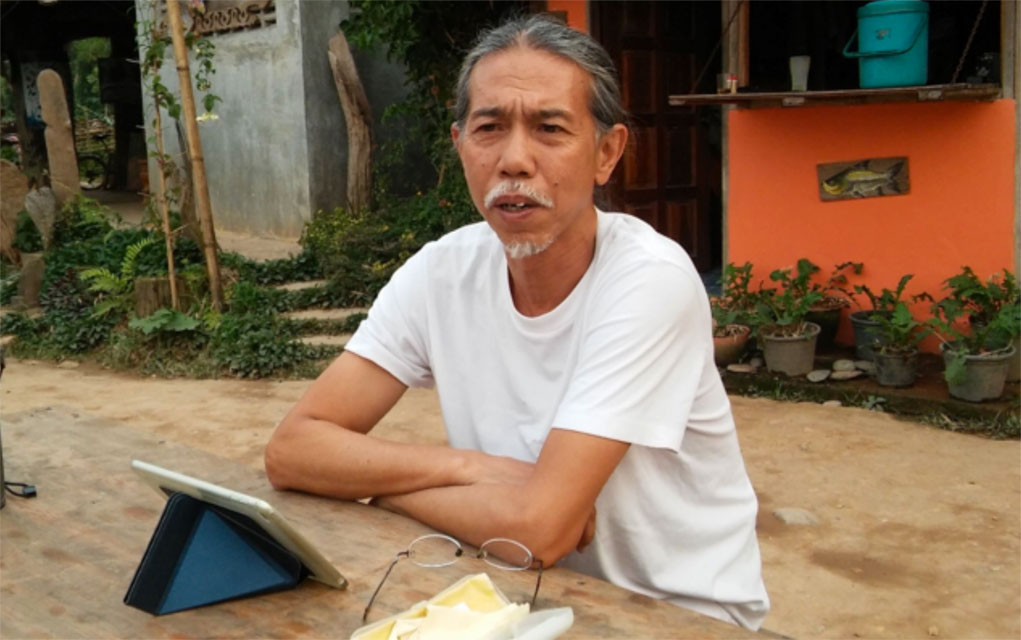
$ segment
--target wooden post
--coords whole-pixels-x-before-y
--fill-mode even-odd
[[[355,211],[369,206],[371,194],[371,149],[372,143],[370,106],[351,54],[347,40],[341,29],[329,40],[328,55],[333,77],[346,121],[348,148],[347,197],[349,210]]]
[[[187,50],[184,39],[179,0],[167,0],[167,14],[179,78],[182,111],[185,123],[185,131],[189,146],[189,160],[191,164],[195,198],[201,227],[203,234],[203,246],[209,280],[210,291],[213,307],[219,311],[222,307],[222,288],[216,251],[216,242],[201,142],[199,135]]]

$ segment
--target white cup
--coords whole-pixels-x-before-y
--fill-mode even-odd
[[[791,90],[794,91],[802,92],[807,90],[807,82],[810,63],[810,56],[790,56],[789,61],[791,80]]]

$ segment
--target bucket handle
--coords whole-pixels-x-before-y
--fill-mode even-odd
[[[905,53],[914,47],[917,40],[928,23],[928,15],[925,15],[919,23],[913,36],[910,41],[910,45],[902,49],[866,52],[856,51],[858,52],[849,51],[851,45],[858,33],[858,27],[854,32],[844,48],[843,55],[848,58],[870,57],[884,55],[899,55]]]

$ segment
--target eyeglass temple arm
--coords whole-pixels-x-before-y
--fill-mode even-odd
[[[530,607],[532,609],[534,609],[541,583],[542,576],[543,570],[543,564],[542,560],[536,559],[537,565],[537,579]]]
[[[402,551],[395,555],[382,578],[373,593],[364,610],[362,618],[362,623],[365,623],[367,619],[369,611],[373,603],[386,580],[399,560],[410,555],[408,551]]]

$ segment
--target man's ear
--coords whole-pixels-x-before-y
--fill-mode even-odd
[[[597,150],[595,182],[598,186],[606,185],[616,165],[619,161],[624,151],[628,136],[628,128],[624,125],[619,123],[614,125],[611,129],[600,137],[597,143]]]
[[[450,127],[450,132],[452,141],[456,149],[457,148],[461,131],[456,123],[452,123]]]

